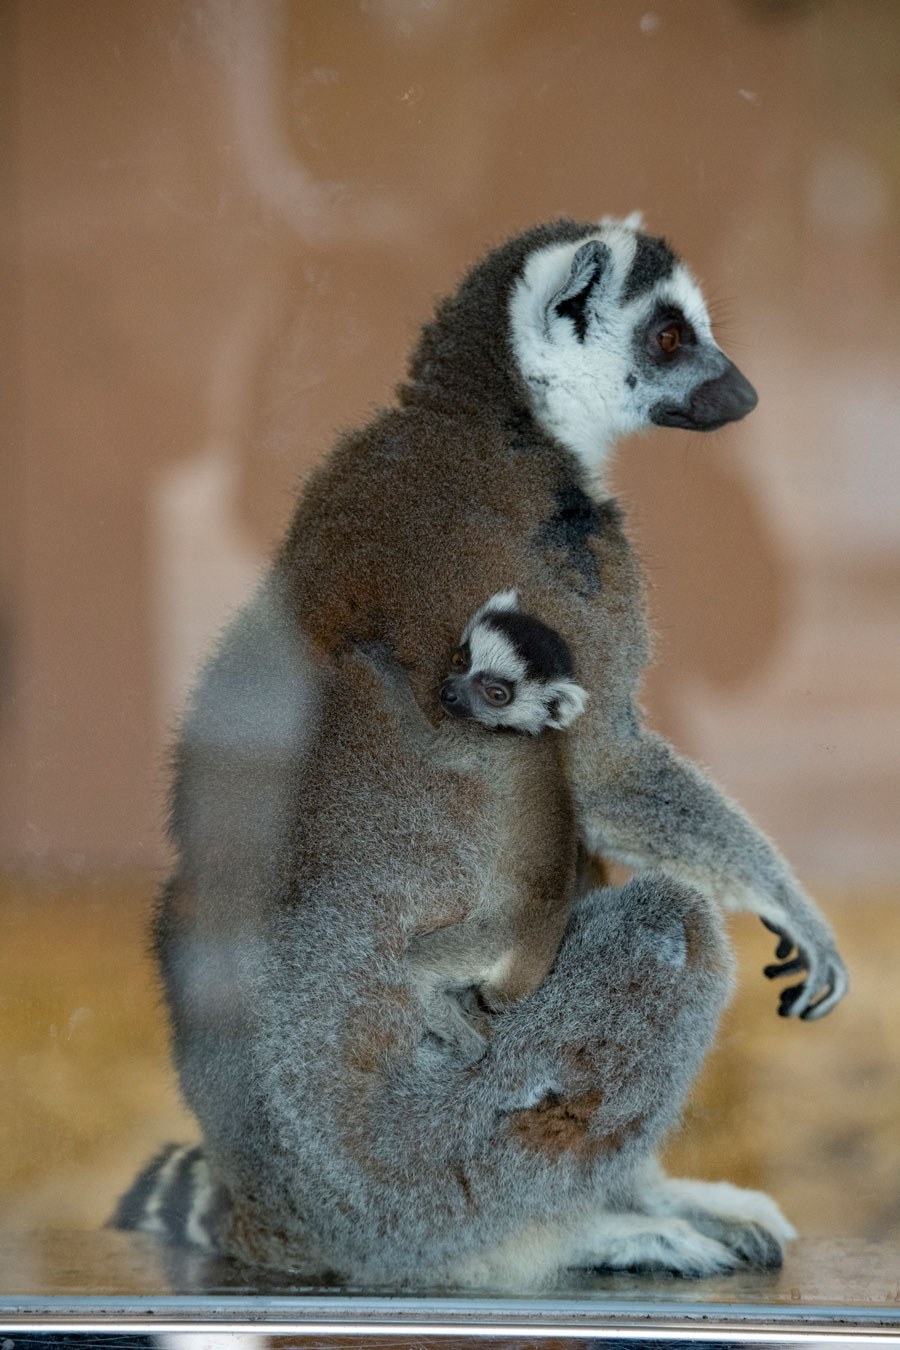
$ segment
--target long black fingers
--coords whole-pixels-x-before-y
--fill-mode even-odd
[[[775,955],[778,960],[782,960],[787,957],[794,948],[795,944],[783,931],[775,926],[764,918],[760,920],[768,930],[780,938]]]
[[[774,979],[793,974],[807,969],[808,965],[806,958],[801,954],[791,960],[779,964],[773,963],[764,967],[763,974],[770,979]]]
[[[805,990],[805,984],[798,985],[789,987],[781,991],[778,1015],[784,1017],[790,1016],[793,1005]]]

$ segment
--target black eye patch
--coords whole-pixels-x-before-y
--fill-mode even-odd
[[[689,350],[697,345],[696,332],[679,306],[662,301],[655,307],[653,314],[644,329],[638,344],[654,364],[669,365],[687,355]],[[666,350],[660,342],[660,335],[671,329],[677,333],[678,339],[674,351]]]
[[[516,683],[505,678],[489,673],[479,673],[472,682],[477,686],[482,697],[490,706],[507,707],[515,700]],[[491,689],[501,691],[505,697],[501,699],[491,699]]]
[[[573,678],[574,666],[570,649],[559,633],[533,616],[516,610],[489,612],[485,617],[485,622],[507,637],[516,654],[525,660],[528,677],[546,680],[559,677]]]

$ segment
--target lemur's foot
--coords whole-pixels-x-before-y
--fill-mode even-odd
[[[684,1219],[652,1217],[627,1213],[602,1215],[595,1231],[588,1238],[589,1260],[583,1263],[590,1268],[642,1272],[663,1271],[687,1277],[699,1278],[730,1273],[742,1264],[741,1257],[733,1248],[701,1232]]]
[[[766,1268],[777,1268],[782,1264],[784,1244],[797,1234],[771,1197],[762,1192],[738,1187],[730,1183],[664,1178],[644,1196],[644,1207],[655,1215],[677,1216],[705,1235],[727,1247],[744,1264]]]
[[[724,1218],[708,1215],[692,1215],[690,1222],[699,1231],[727,1247],[746,1265],[770,1269],[779,1268],[783,1262],[783,1246],[777,1235],[759,1222]]]

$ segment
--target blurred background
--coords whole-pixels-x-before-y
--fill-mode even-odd
[[[621,447],[614,478],[647,562],[658,645],[645,696],[651,721],[707,766],[775,838],[832,918],[854,982],[850,998],[821,1025],[777,1020],[775,991],[758,976],[772,943],[753,919],[735,920],[742,986],[671,1153],[672,1167],[772,1189],[804,1234],[885,1238],[900,1234],[900,829],[900,392],[900,5],[886,0],[233,0],[7,0],[0,10],[2,256],[6,297],[0,316],[5,420],[0,526],[0,930],[0,1224],[95,1227],[144,1157],[168,1137],[193,1137],[168,1066],[163,1014],[144,946],[149,903],[165,867],[166,749],[197,660],[253,583],[285,525],[299,484],[336,435],[390,399],[419,324],[474,257],[512,232],[560,213],[586,219],[643,208],[649,230],[669,236],[703,281],[722,343],[761,393],[756,414],[711,438],[667,430]]]

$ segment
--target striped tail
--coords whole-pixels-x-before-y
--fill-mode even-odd
[[[216,1232],[228,1200],[224,1191],[212,1181],[202,1146],[169,1144],[144,1167],[128,1190],[120,1199],[108,1227],[154,1234],[170,1244],[195,1246],[211,1251],[216,1249]]]

